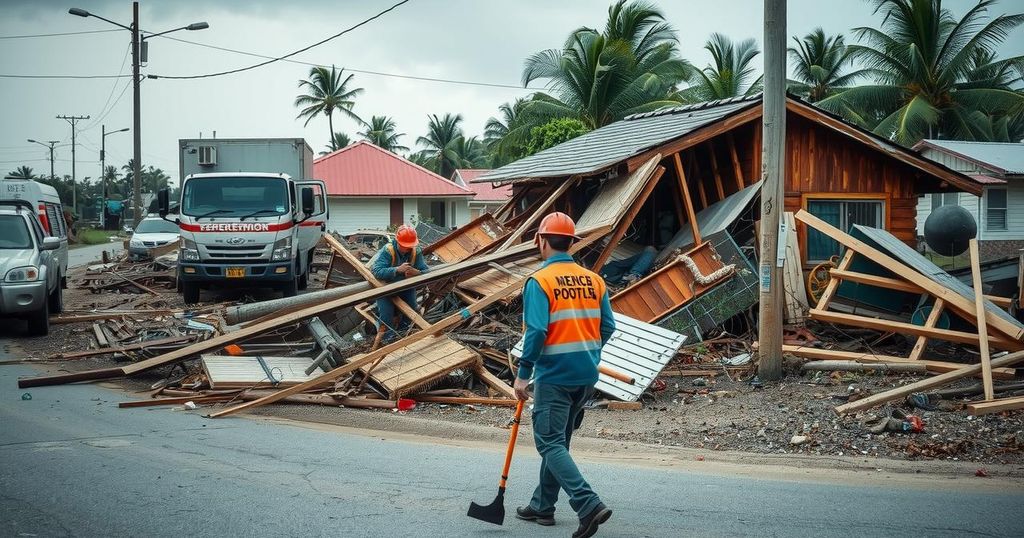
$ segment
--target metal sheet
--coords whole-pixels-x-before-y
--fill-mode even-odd
[[[637,401],[642,393],[647,389],[665,366],[676,354],[686,340],[685,336],[676,332],[636,320],[615,312],[616,330],[602,350],[601,364],[611,369],[631,375],[635,378],[635,384],[629,384],[601,374],[595,388],[610,397],[625,401]],[[510,353],[518,360],[522,354],[523,342],[521,338]]]

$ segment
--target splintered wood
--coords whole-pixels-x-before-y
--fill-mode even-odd
[[[220,356],[208,355],[202,357],[202,368],[208,379],[211,389],[286,387],[314,379],[315,375],[308,375],[303,372],[313,361],[307,357],[266,357],[244,356]]]
[[[424,249],[422,254],[437,256],[443,263],[452,263],[464,260],[475,254],[481,253],[496,247],[498,242],[509,233],[490,213],[485,213],[476,219],[452,232],[448,235]]]
[[[370,373],[371,379],[387,392],[388,397],[396,398],[409,393],[420,387],[448,374],[453,370],[466,367],[481,360],[478,354],[445,336],[437,336],[414,342],[387,355]],[[365,375],[368,370],[368,366],[359,369]]]
[[[458,289],[471,293],[479,297],[484,297],[492,294],[518,280],[523,280],[541,267],[542,262],[537,256],[523,260],[503,265],[499,268],[492,268],[477,276],[464,280],[457,285]]]

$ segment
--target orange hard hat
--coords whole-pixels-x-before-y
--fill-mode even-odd
[[[415,248],[418,244],[418,237],[415,229],[407,225],[401,225],[397,230],[396,235],[396,239],[399,245],[404,248]]]
[[[575,223],[567,214],[560,212],[554,212],[544,217],[540,224],[537,234],[537,236],[546,235],[558,235],[571,237],[575,239],[580,239],[575,234]]]

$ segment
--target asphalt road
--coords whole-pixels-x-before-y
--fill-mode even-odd
[[[102,251],[106,250],[116,254],[124,250],[121,242],[111,242],[107,244],[89,245],[70,249],[68,255],[69,267],[74,267],[96,263],[100,263],[102,254]]]
[[[116,402],[130,398],[119,391],[89,384],[18,390],[15,378],[33,373],[26,365],[0,366],[0,536],[327,536],[568,536],[577,524],[566,506],[561,508],[555,528],[543,528],[508,517],[501,528],[466,518],[469,501],[491,502],[503,453],[496,449],[475,449],[396,440],[248,418],[204,419],[196,412],[158,408],[117,409]],[[615,513],[599,536],[1022,536],[1024,490],[1005,492],[958,491],[956,483],[921,489],[896,483],[867,486],[721,476],[582,461],[584,472]],[[509,513],[529,496],[540,460],[528,450],[522,450],[513,463],[506,506]],[[0,341],[0,359],[9,349]]]

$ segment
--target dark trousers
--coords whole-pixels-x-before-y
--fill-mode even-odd
[[[542,460],[540,471],[540,481],[530,503],[531,508],[542,514],[552,514],[561,489],[568,493],[571,507],[581,517],[588,515],[601,501],[583,477],[569,453],[570,440],[574,431],[582,424],[584,404],[592,397],[594,390],[593,386],[566,386],[538,384],[534,388],[534,405],[532,416],[535,443]]]

